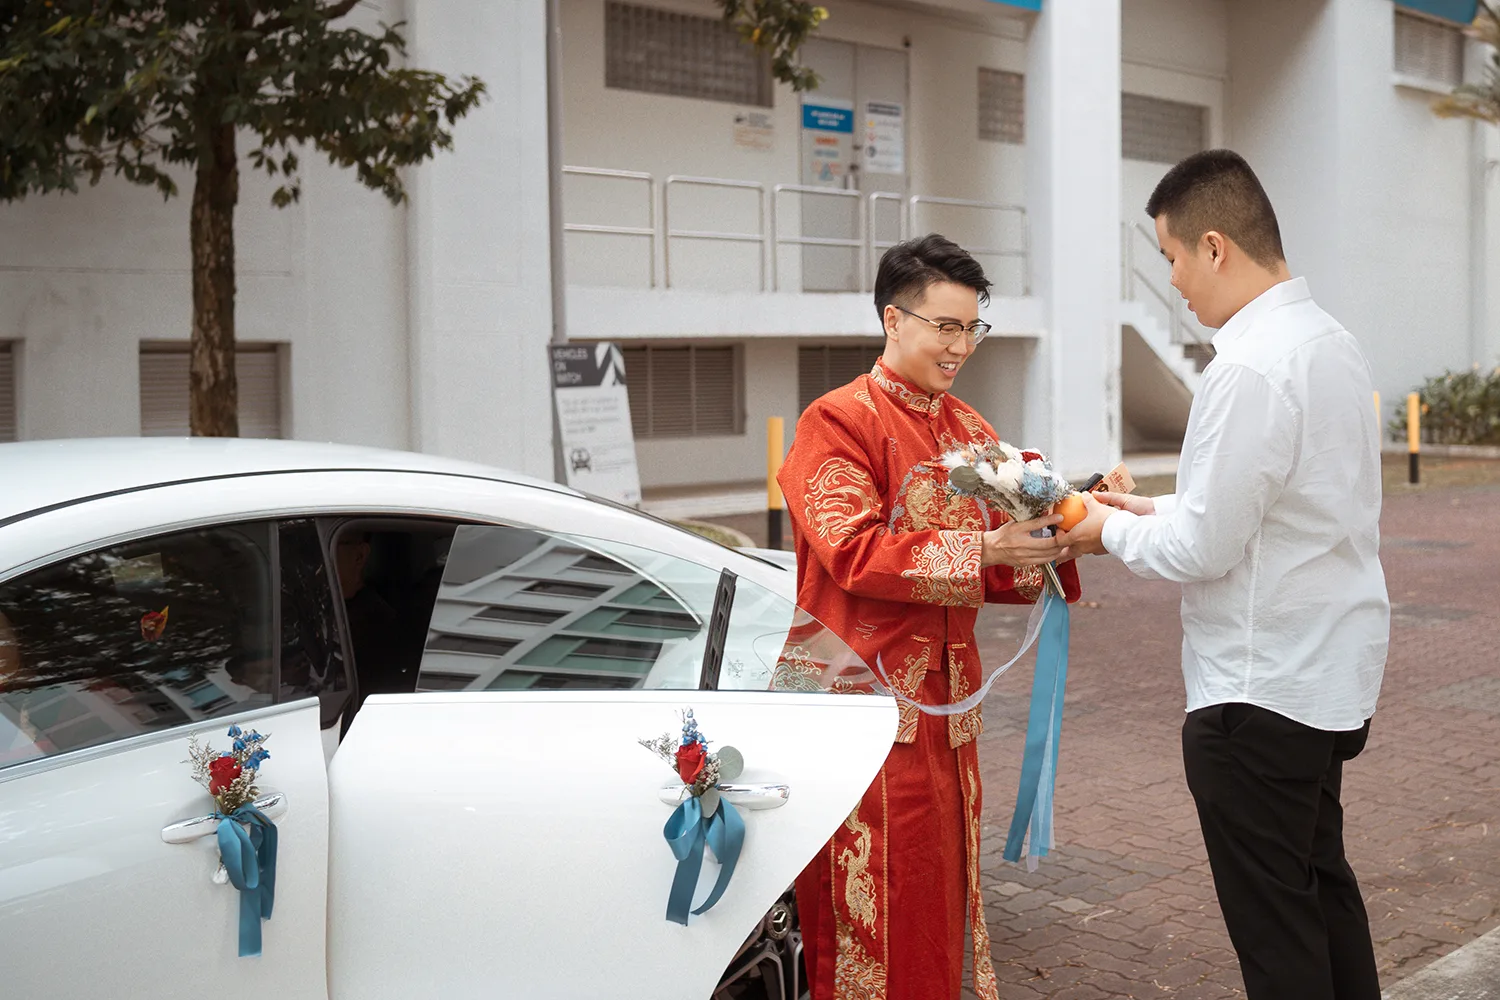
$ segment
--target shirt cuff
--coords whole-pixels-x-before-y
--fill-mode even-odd
[[[1155,513],[1158,516],[1168,516],[1175,510],[1178,500],[1176,493],[1153,498]]]
[[[1123,549],[1127,538],[1135,523],[1139,520],[1138,516],[1127,511],[1117,510],[1105,520],[1101,533],[1101,542],[1108,553],[1119,556]]]

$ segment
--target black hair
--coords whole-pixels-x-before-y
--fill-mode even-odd
[[[885,307],[891,304],[914,305],[931,284],[947,281],[972,288],[977,294],[981,304],[988,302],[991,285],[981,266],[966,250],[939,234],[932,234],[899,243],[887,250],[880,260],[874,288],[875,305],[883,323]]]
[[[1259,265],[1268,269],[1285,260],[1277,218],[1266,192],[1244,158],[1231,150],[1217,149],[1196,153],[1179,162],[1161,179],[1147,202],[1146,213],[1154,219],[1166,215],[1168,232],[1193,250],[1207,231],[1221,231]]]

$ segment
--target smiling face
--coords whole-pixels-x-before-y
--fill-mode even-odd
[[[1229,289],[1220,272],[1225,259],[1226,239],[1217,232],[1206,233],[1192,249],[1169,231],[1167,215],[1156,216],[1155,227],[1161,252],[1171,265],[1171,284],[1186,301],[1189,309],[1205,327],[1216,329],[1222,327],[1233,315],[1239,305],[1230,306],[1226,301]]]
[[[882,358],[891,370],[931,395],[950,391],[957,373],[975,349],[962,334],[949,345],[941,344],[938,331],[933,325],[906,313],[894,305],[886,305],[883,316],[887,342]],[[978,321],[978,296],[974,288],[948,281],[931,283],[908,309],[935,323],[958,322],[967,327]]]

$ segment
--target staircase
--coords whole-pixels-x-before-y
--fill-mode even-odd
[[[1211,334],[1187,312],[1171,284],[1165,266],[1147,268],[1137,261],[1148,249],[1152,262],[1159,261],[1154,234],[1139,224],[1125,223],[1123,237],[1122,299],[1119,312],[1122,334],[1121,376],[1125,450],[1174,450],[1181,446],[1191,405],[1205,366],[1212,357]]]

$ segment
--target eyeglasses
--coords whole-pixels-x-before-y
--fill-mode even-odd
[[[991,324],[979,320],[967,327],[957,322],[939,322],[928,319],[896,304],[898,310],[937,329],[939,342],[944,345],[953,344],[962,333],[970,345],[976,345],[983,341],[992,328]]]

